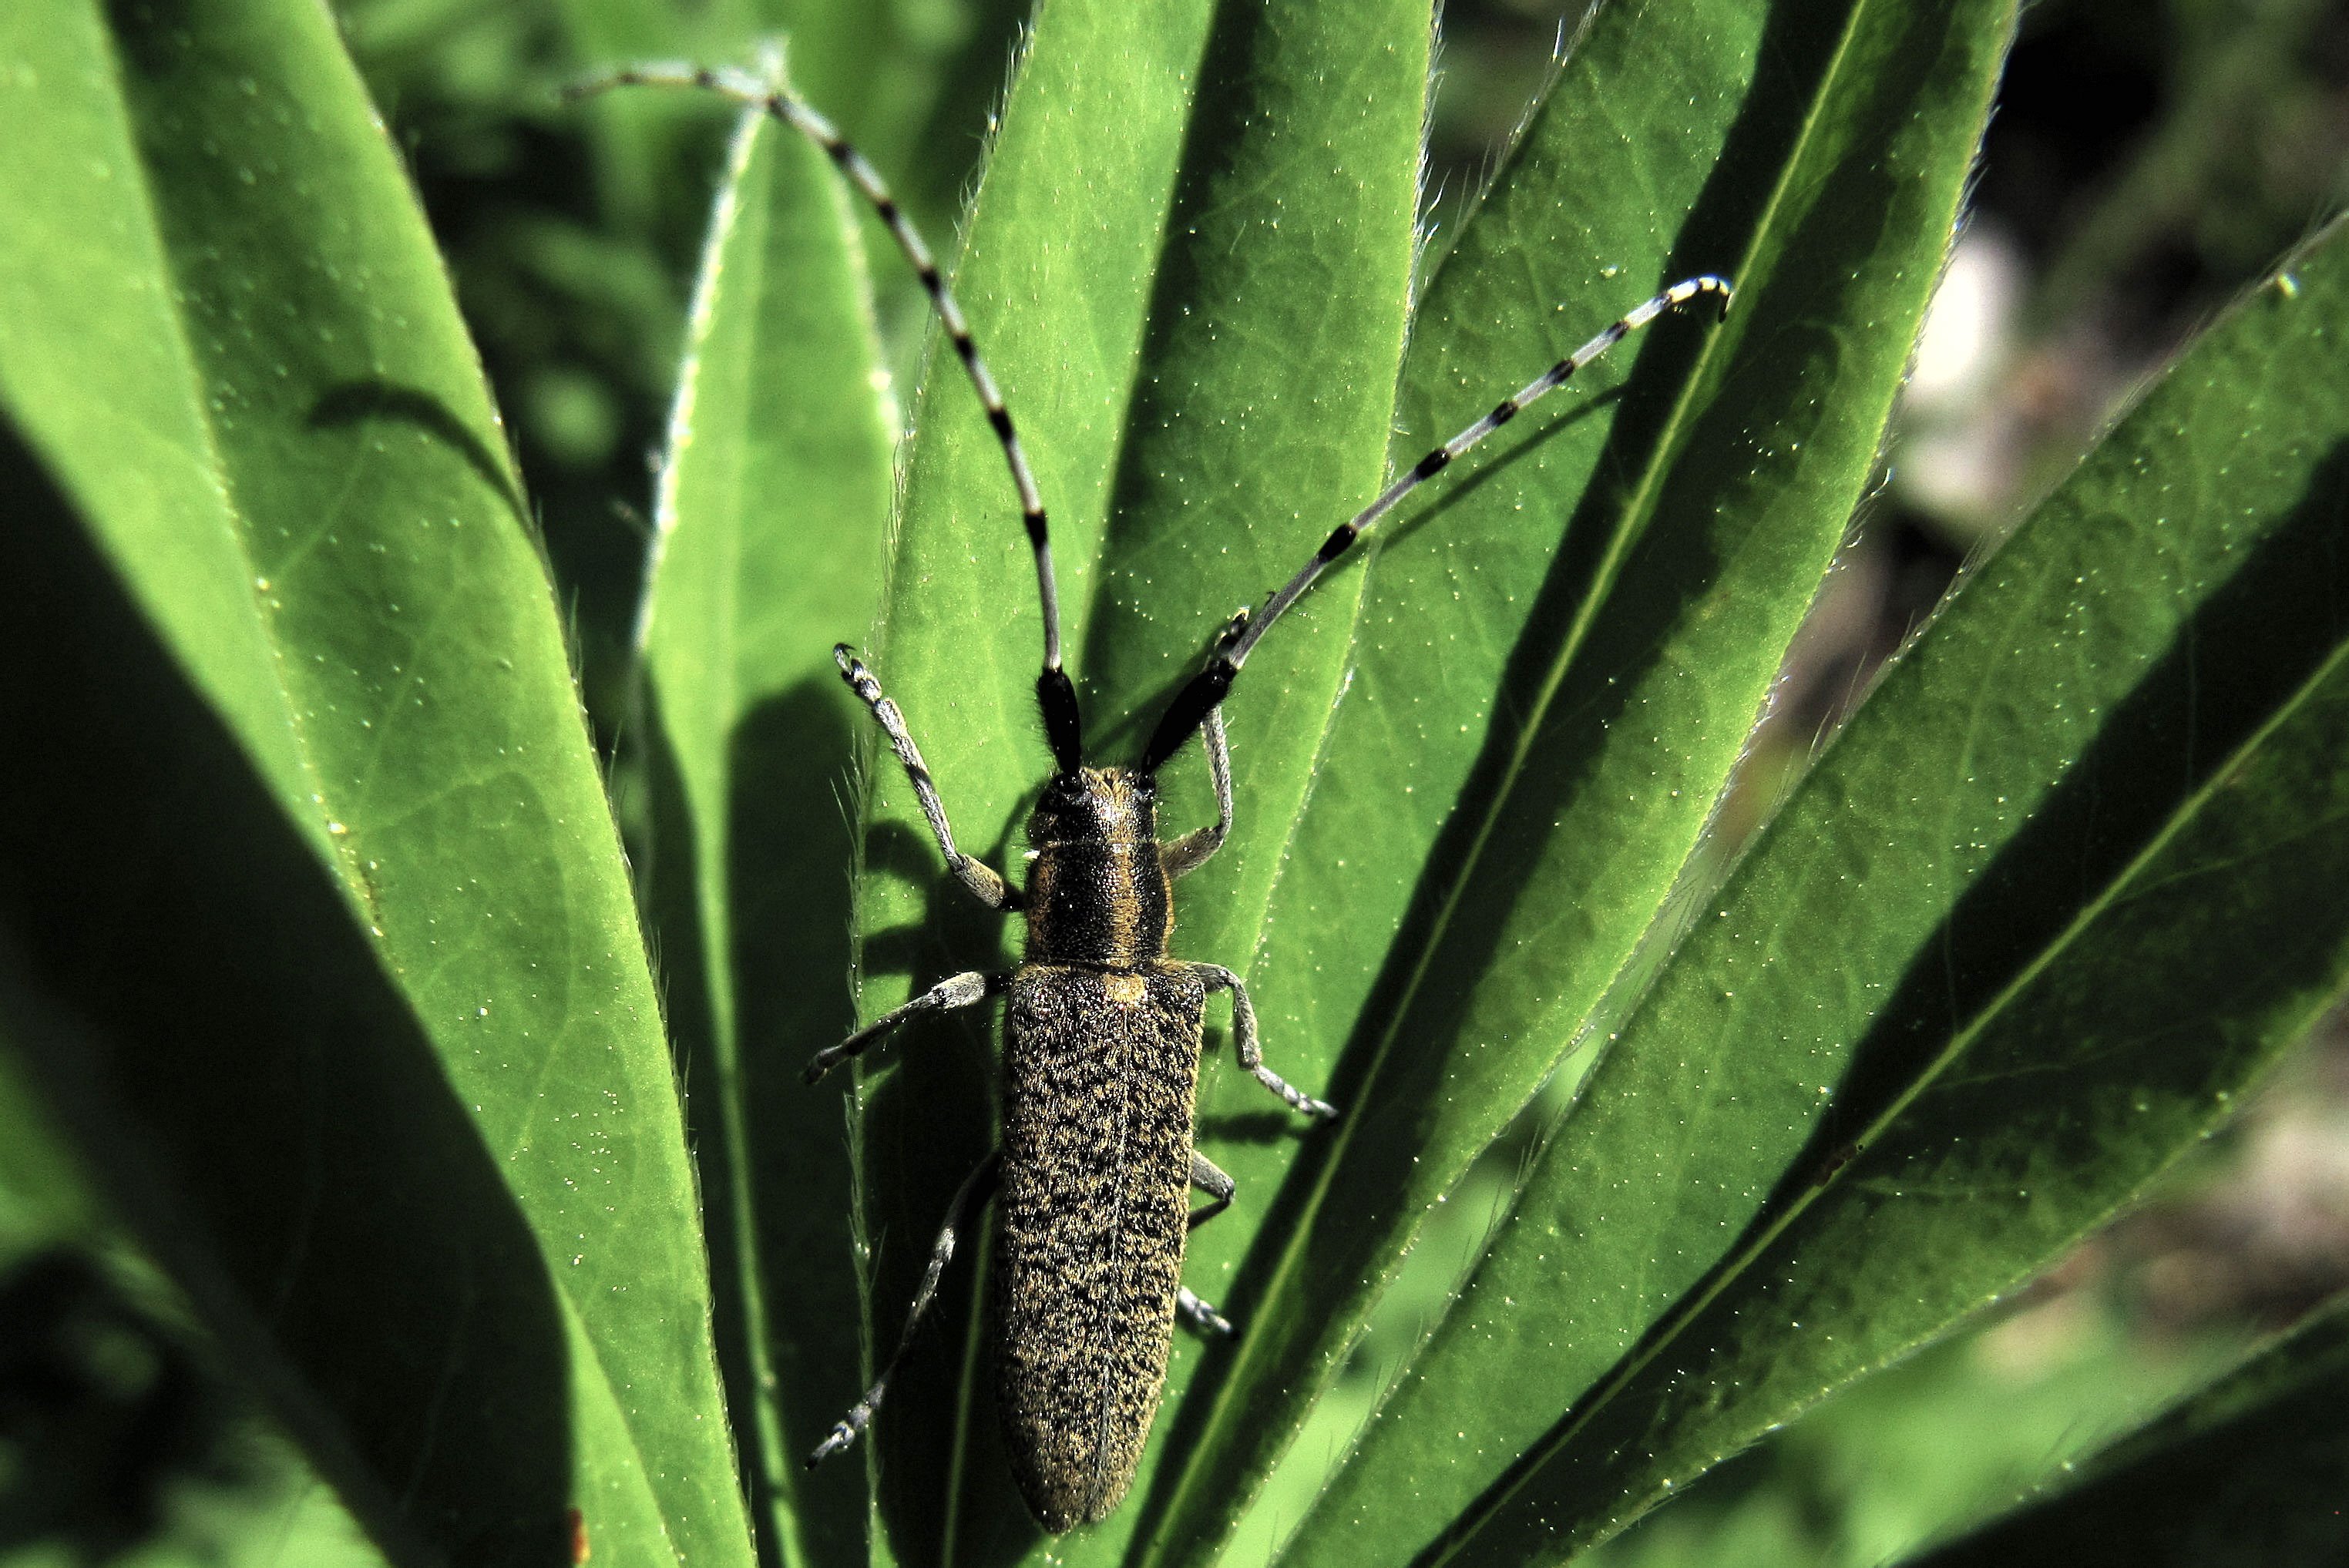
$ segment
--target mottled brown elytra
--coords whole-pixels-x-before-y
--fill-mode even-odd
[[[999,1215],[994,1311],[998,1399],[1013,1476],[1037,1520],[1054,1533],[1107,1516],[1129,1488],[1162,1391],[1175,1316],[1225,1336],[1233,1326],[1179,1282],[1186,1233],[1229,1205],[1235,1183],[1194,1148],[1194,1107],[1206,997],[1230,991],[1237,1058],[1266,1088],[1307,1119],[1334,1117],[1334,1108],[1289,1086],[1264,1064],[1250,996],[1230,969],[1169,957],[1173,884],[1222,846],[1234,817],[1230,759],[1220,707],[1252,647],[1326,568],[1413,490],[1634,329],[1702,295],[1728,305],[1731,285],[1710,274],[1686,279],[1648,300],[1418,462],[1328,539],[1255,617],[1243,611],[1223,628],[1203,669],[1174,696],[1135,767],[1084,767],[1077,696],[1062,664],[1057,597],[1045,509],[999,392],[930,253],[866,160],[815,110],[743,71],[662,64],[630,67],[569,89],[573,97],[631,83],[703,88],[759,108],[811,139],[875,209],[918,276],[1001,444],[1034,555],[1045,642],[1037,695],[1056,768],[1029,820],[1030,879],[1020,890],[957,847],[936,786],[898,707],[846,644],[834,648],[841,675],[882,727],[952,874],[988,908],[1026,913],[1026,952],[1010,973],[954,975],[815,1056],[806,1072],[811,1083],[910,1019],[1007,995],[1001,1142],[956,1192],[895,1348],[875,1382],[809,1458],[811,1467],[850,1445],[873,1419],[977,1205],[995,1198]],[[1203,737],[1217,807],[1216,821],[1166,842],[1157,836],[1156,774],[1195,732]],[[1192,1187],[1210,1201],[1192,1211]]]

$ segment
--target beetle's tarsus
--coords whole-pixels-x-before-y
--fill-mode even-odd
[[[812,1452],[804,1462],[807,1469],[812,1470],[827,1459],[851,1446],[858,1435],[861,1426],[852,1426],[848,1420],[843,1420],[835,1425],[831,1433]]]

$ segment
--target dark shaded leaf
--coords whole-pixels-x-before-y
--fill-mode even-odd
[[[2349,1471],[2349,1439],[2339,1416],[2349,1398],[2349,1312],[2337,1303],[2158,1420],[2085,1463],[2077,1480],[1954,1542],[1911,1560],[1920,1568],[2022,1568],[2117,1559],[2155,1568],[2239,1564],[2279,1568],[2338,1563],[2349,1551],[2349,1513],[2341,1498],[2341,1477]]]
[[[2349,500],[2349,391],[2330,370],[2349,322],[2349,251],[2335,233],[2207,335],[1962,593],[1892,673],[1782,812],[1667,967],[1532,1175],[1516,1212],[1324,1506],[1331,1517],[1356,1518],[1362,1479],[1410,1466],[1409,1502],[1454,1524],[1402,1553],[1414,1561],[1555,1560],[1614,1529],[1837,1385],[1895,1358],[2029,1276],[2196,1141],[2349,976],[2349,913],[2333,894],[2349,874],[2349,614],[2339,522]]]

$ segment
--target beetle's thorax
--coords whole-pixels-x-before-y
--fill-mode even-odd
[[[1163,958],[1172,923],[1171,901],[1155,827],[1155,780],[1149,775],[1121,768],[1086,769],[1057,777],[1048,785],[1029,822],[1028,836],[1032,857],[1026,890],[1028,933],[1026,958],[1029,963],[1123,967]]]

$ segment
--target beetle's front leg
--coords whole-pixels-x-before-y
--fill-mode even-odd
[[[1209,709],[1201,724],[1203,744],[1206,753],[1217,811],[1216,820],[1208,827],[1195,830],[1164,848],[1162,861],[1169,880],[1176,880],[1196,869],[1219,850],[1226,841],[1234,821],[1234,795],[1228,739],[1219,706]],[[1213,653],[1226,652],[1246,630],[1251,614],[1245,605],[1225,625],[1215,641]]]
[[[1202,727],[1203,742],[1206,747],[1217,810],[1217,819],[1212,825],[1193,830],[1167,846],[1163,853],[1163,863],[1169,880],[1178,879],[1197,868],[1220,849],[1227,839],[1234,819],[1234,798],[1228,740],[1219,707],[1210,711]]]
[[[952,872],[977,899],[992,910],[1016,910],[1021,906],[1019,895],[994,869],[957,850],[938,791],[897,705],[883,692],[875,677],[846,644],[834,646],[835,662],[844,681],[874,715],[911,783],[926,820]]]

